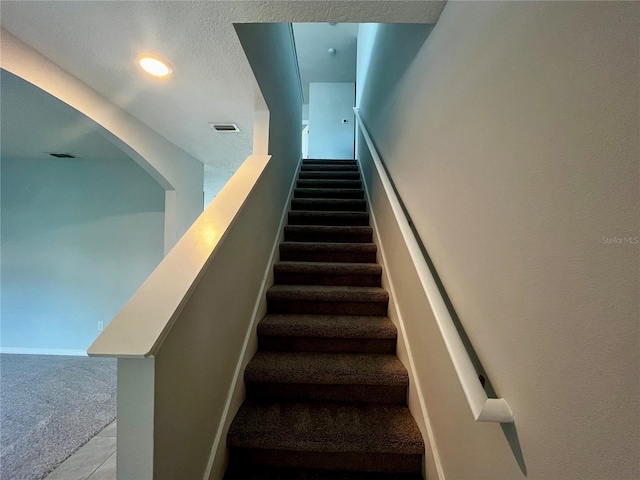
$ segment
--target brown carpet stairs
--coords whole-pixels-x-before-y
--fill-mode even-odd
[[[230,456],[226,480],[406,480],[421,479],[424,443],[416,424],[406,405],[408,373],[395,354],[397,333],[387,314],[389,295],[381,286],[381,268],[376,262],[377,247],[372,241],[372,230],[357,163],[353,160],[303,160],[280,250],[280,261],[274,265],[274,284],[267,292],[268,315],[258,324],[259,349],[244,371],[247,397],[230,426],[227,438]]]

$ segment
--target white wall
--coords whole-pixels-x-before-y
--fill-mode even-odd
[[[355,85],[351,83],[310,83],[309,106],[309,158],[346,159],[354,157],[354,121],[353,108],[355,104]],[[346,119],[347,123],[342,122]]]
[[[639,5],[631,2],[449,2],[429,37],[400,25],[379,25],[368,72],[358,72],[368,80],[358,102],[365,121],[474,346],[498,394],[507,399],[516,416],[515,429],[507,435],[522,451],[521,466],[498,425],[476,424],[465,410],[462,392],[449,383],[450,366],[427,318],[414,311],[410,300],[404,307],[412,321],[410,338],[427,391],[425,396],[442,470],[448,479],[632,479],[640,477],[639,439],[640,409],[638,314],[638,144],[640,92],[638,50]],[[612,237],[632,239],[616,244]]]
[[[165,245],[167,250],[184,234],[203,209],[203,165],[185,152],[127,113],[105,99],[88,86],[4,30],[1,30],[2,54],[0,58],[0,67],[33,84],[79,111],[102,127],[102,135],[124,151],[168,191],[165,222]]]

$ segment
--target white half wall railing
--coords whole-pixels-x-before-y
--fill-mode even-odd
[[[255,327],[267,310],[264,291],[273,283],[272,268],[286,217],[286,207],[292,194],[299,158],[283,155],[251,155],[240,167],[216,197],[108,325],[87,351],[90,356],[116,357],[118,369],[117,413],[119,422],[117,445],[117,478],[121,480],[173,480],[177,478],[220,479],[226,466],[226,431],[244,397],[242,370],[257,348]]]
[[[478,374],[466,349],[433,275],[429,267],[396,192],[379,155],[362,119],[358,108],[354,108],[358,126],[367,146],[400,230],[431,308],[441,334],[474,418],[480,422],[490,422],[511,423],[515,420],[513,414],[505,398],[489,398],[479,380]]]
[[[98,337],[87,351],[90,356],[129,358],[144,358],[154,356],[158,351],[204,271],[208,262],[215,256],[223,241],[236,219],[253,187],[261,176],[271,157],[267,155],[251,155],[243,164],[226,186],[214,205],[204,211],[187,232]]]

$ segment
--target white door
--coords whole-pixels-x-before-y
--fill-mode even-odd
[[[305,125],[302,131],[302,158],[309,158],[309,125]]]
[[[353,109],[355,101],[355,83],[310,83],[309,98],[309,158],[324,159],[354,159],[354,116]]]

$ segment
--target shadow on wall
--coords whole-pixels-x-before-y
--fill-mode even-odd
[[[97,124],[63,102],[16,76],[3,70],[1,74],[2,126],[1,203],[2,259],[1,268],[3,299],[1,308],[2,322],[2,351],[10,353],[41,353],[82,354],[99,333],[99,327],[107,324],[163,257],[165,190],[125,153],[103,137]],[[78,158],[55,158],[50,153],[70,154]]]
[[[378,98],[374,92],[391,92],[400,81],[420,49],[431,33],[435,25],[431,24],[367,24],[360,27],[368,31],[367,40],[372,41],[373,45],[369,51],[366,46],[358,51],[358,70],[368,72],[363,79],[358,71],[358,80],[356,104],[366,119],[369,105],[386,100],[386,104],[379,105],[383,112],[387,109],[391,96],[387,95],[383,98]],[[393,68],[388,68],[387,58],[393,58]],[[376,55],[363,55],[363,51],[376,52]],[[398,41],[403,45],[401,49],[396,48]],[[387,75],[378,75],[379,71],[384,71]]]

